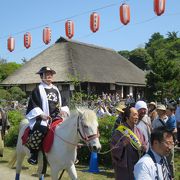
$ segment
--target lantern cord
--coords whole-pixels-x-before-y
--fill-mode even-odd
[[[30,28],[17,32],[11,35],[16,36],[25,32],[30,31],[31,31],[42,28],[43,27],[47,26],[51,24],[54,24],[65,21],[65,20],[75,18],[89,13],[95,11],[97,11],[109,8],[120,4],[118,3],[112,3],[114,4],[110,4],[103,6],[102,7],[90,10],[80,13],[73,15],[69,17],[64,18],[54,21],[41,25]],[[0,39],[3,39],[9,37],[9,35],[5,35],[5,36],[0,37]]]
[[[153,20],[159,16],[154,16],[146,20],[139,22],[131,24],[132,25],[136,25],[145,23]],[[108,31],[108,32],[112,32],[117,31],[126,26],[123,25],[119,27]]]
[[[71,16],[66,18],[61,19],[54,21],[41,25],[26,29],[12,34],[10,35],[16,36],[25,32],[30,31],[31,31],[42,28],[43,27],[47,26],[51,24],[54,24],[65,21],[65,20],[78,17],[91,12],[100,10],[112,7],[121,4],[119,3],[114,3],[112,4],[106,5],[102,7],[94,9],[87,11],[77,14]],[[137,23],[136,23],[133,25],[138,24],[145,23],[154,19],[156,18],[154,17],[152,18],[151,18],[147,20]],[[178,12],[176,13],[171,13],[165,15],[175,16],[180,15],[180,13]],[[119,27],[114,29],[113,29],[108,32],[110,32],[117,31],[123,27]],[[9,37],[9,33],[8,35],[1,36],[0,39],[3,39]],[[127,3],[130,0],[126,0]],[[91,36],[89,35],[84,35],[87,36]],[[122,3],[124,2],[123,0]]]

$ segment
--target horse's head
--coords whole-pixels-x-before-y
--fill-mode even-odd
[[[97,117],[94,111],[89,109],[77,109],[79,114],[78,119],[78,132],[80,136],[80,139],[84,141],[89,147],[91,151],[95,151],[96,152],[100,151],[101,147],[101,145],[99,141],[99,137],[98,124]]]

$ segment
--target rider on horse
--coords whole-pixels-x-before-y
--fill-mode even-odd
[[[28,103],[28,109],[27,107],[26,117],[29,121],[29,125],[31,130],[30,135],[28,141],[26,145],[30,150],[31,156],[28,160],[29,163],[33,165],[38,163],[37,162],[38,152],[41,147],[43,139],[47,132],[49,122],[59,116],[61,105],[61,97],[60,93],[58,89],[55,85],[52,84],[53,75],[57,73],[56,72],[50,68],[45,66],[40,69],[37,73],[38,74],[39,74],[42,81],[37,87],[33,90]]]

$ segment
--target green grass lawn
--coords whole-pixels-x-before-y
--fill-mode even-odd
[[[98,174],[91,173],[87,172],[88,168],[88,164],[87,166],[78,164],[76,167],[79,179],[82,180],[99,180],[114,179],[114,173],[112,169],[110,169],[103,167],[99,167],[100,171]],[[37,173],[37,166],[28,165],[27,160],[26,158],[23,163],[23,168],[22,170],[24,174],[29,174],[33,176],[37,176],[36,171]],[[11,159],[14,149],[10,148],[5,148],[4,153],[4,157],[2,158],[0,158],[0,164],[2,164],[5,166],[9,165],[8,164],[8,161]],[[175,151],[175,160],[176,176],[175,180],[180,180],[180,151]],[[67,173],[65,172],[62,179],[64,180],[68,180],[69,179]],[[50,180],[49,173],[50,175],[50,171],[48,167],[48,169],[46,179],[49,180]],[[14,170],[15,172],[15,168],[14,166]]]

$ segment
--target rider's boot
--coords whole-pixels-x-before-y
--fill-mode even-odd
[[[38,150],[30,150],[31,155],[29,159],[28,158],[28,163],[32,165],[36,165],[38,162]]]

